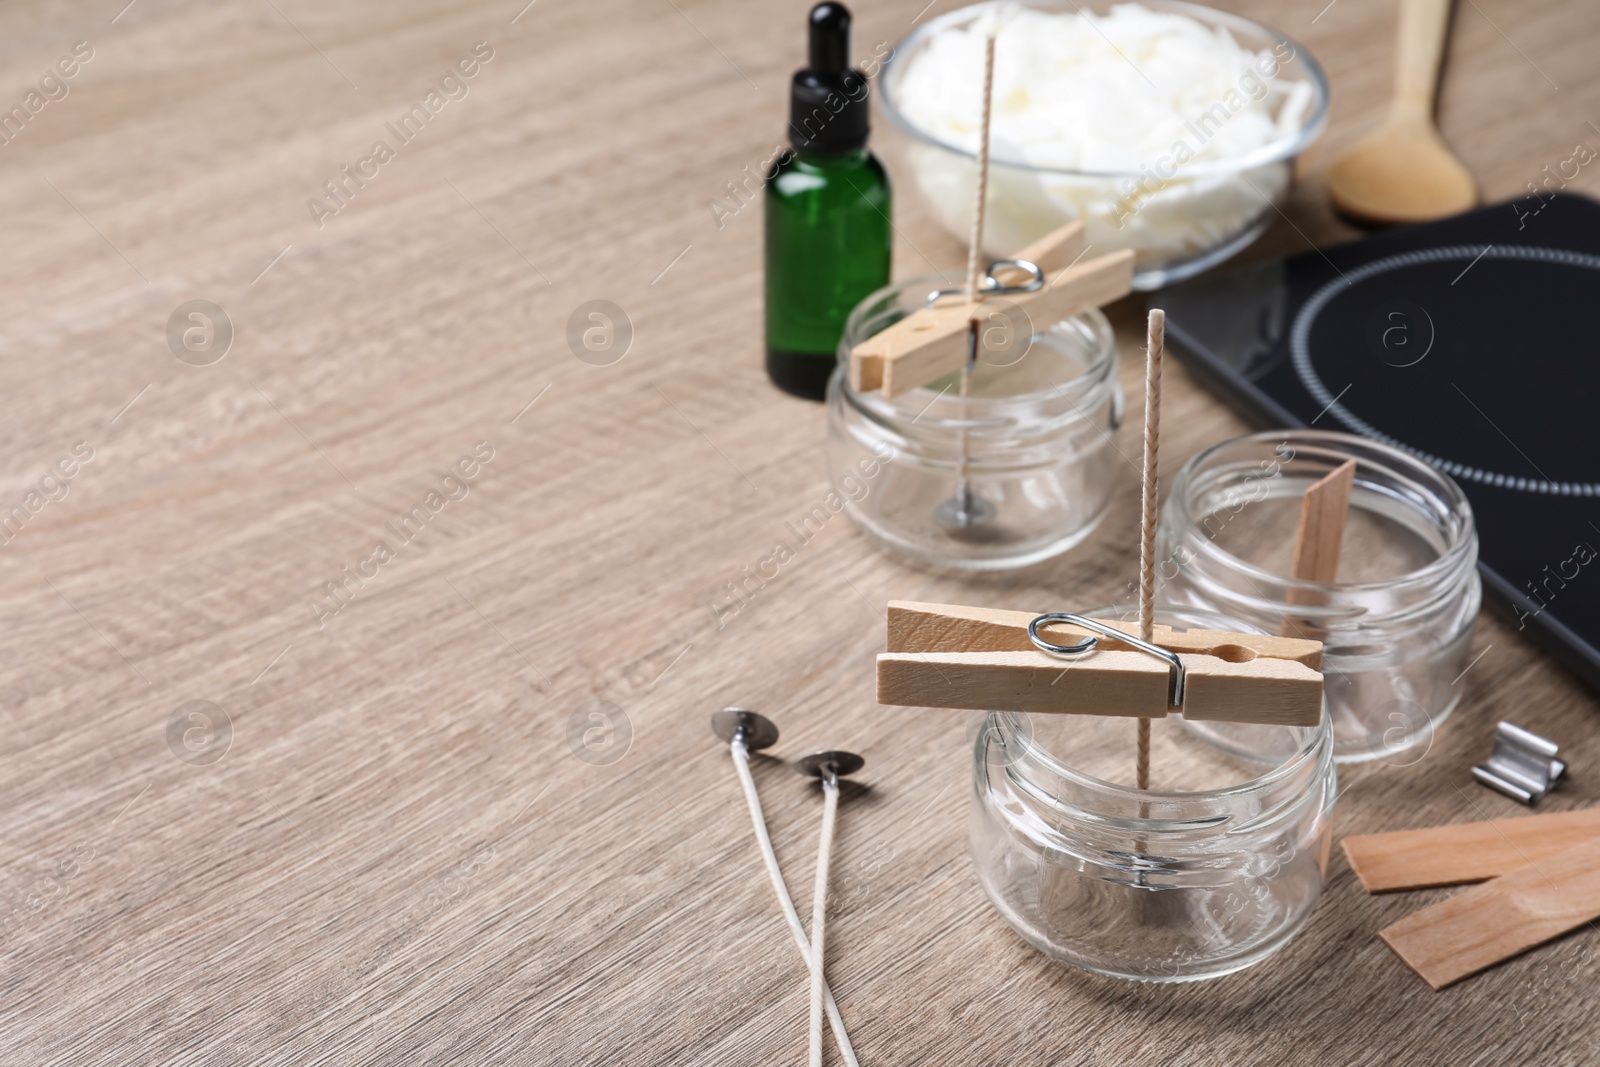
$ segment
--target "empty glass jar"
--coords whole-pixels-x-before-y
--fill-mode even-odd
[[[1157,543],[1158,595],[1162,602],[1211,609],[1269,633],[1324,641],[1323,673],[1337,760],[1383,759],[1400,766],[1416,762],[1427,752],[1435,730],[1455,709],[1481,596],[1475,526],[1468,502],[1452,478],[1402,451],[1353,435],[1321,431],[1270,431],[1227,441],[1195,455],[1179,472],[1163,508]],[[1349,458],[1357,463],[1336,582],[1323,584],[1289,578],[1304,490]]]
[[[974,752],[974,796],[971,837],[975,865],[986,893],[1011,926],[1038,949],[1059,960],[1096,973],[1145,981],[1187,981],[1227,974],[1258,962],[1283,946],[1308,918],[1322,890],[1330,841],[1330,817],[1337,791],[1327,715],[1315,729],[1227,724],[1228,748],[1212,745],[1175,716],[1152,723],[1151,790],[1133,787],[1136,720],[1088,715],[1032,715],[989,713],[978,730]],[[1241,632],[1250,629],[1234,621],[1195,610],[1157,610],[1157,621],[1171,626]],[[1099,618],[1133,618],[1125,608],[1083,612]],[[1251,760],[1234,755],[1229,748],[1249,749]]]
[[[925,305],[938,279],[920,279],[879,290],[851,312],[840,347],[840,365],[829,384],[830,473],[836,486],[847,476],[865,484],[865,491],[846,500],[843,508],[858,526],[886,546],[924,560],[962,568],[998,569],[1022,566],[1062,553],[1088,536],[1106,512],[1112,486],[1112,436],[1121,420],[1123,400],[1116,378],[1116,353],[1111,326],[1097,309],[1036,333],[1022,355],[978,359],[971,375],[969,395],[962,398],[955,373],[890,400],[880,392],[855,392],[846,373],[850,348]],[[891,456],[878,472],[877,461]]]

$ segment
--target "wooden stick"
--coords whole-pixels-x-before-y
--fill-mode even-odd
[[[1026,629],[1039,612],[900,601],[890,601],[887,611],[887,652],[938,652],[1035,651]],[[1153,643],[1175,652],[1215,656],[1234,663],[1259,658],[1290,660],[1319,671],[1322,647],[1318,642],[1274,636],[1197,630],[1176,632],[1160,624],[1153,627]],[[1059,644],[1070,644],[1092,632],[1060,622],[1042,627],[1040,634]],[[1133,646],[1099,635],[1102,650],[1133,650]],[[1138,628],[1115,620],[1096,620],[1121,631],[1135,634]]]
[[[1574,847],[1600,838],[1600,807],[1575,811],[1345,837],[1341,846],[1366,891],[1376,893],[1479,882],[1505,874],[1520,867],[1555,857]]]
[[[1169,666],[1142,651],[1097,651],[1070,661],[1038,651],[881,653],[878,657],[878,701],[886,705],[1055,714],[1091,714],[1145,718],[1168,705]],[[1188,719],[1312,727],[1321,721],[1323,675],[1295,661],[1260,658],[1238,663],[1206,655],[1179,654],[1187,675],[1183,714]]]
[[[1307,488],[1303,497],[1290,575],[1299,580],[1330,584],[1336,580],[1349,505],[1357,462],[1351,458]],[[1293,615],[1286,615],[1280,630],[1285,636],[1296,635],[1319,640],[1325,635],[1323,629],[1310,619],[1297,622]],[[1291,588],[1286,599],[1291,604],[1317,604],[1325,601],[1319,591]]]
[[[945,375],[959,371],[967,359],[969,323],[979,309],[976,302],[956,301],[948,304],[920,310],[856,345],[851,357],[852,388],[859,392],[881,389],[886,397],[896,397]],[[1083,261],[1058,270],[1043,289],[1002,298],[1025,314],[1032,333],[1040,333],[1057,323],[1126,295],[1131,289],[1134,253],[1129,249]]]
[[[1381,931],[1379,935],[1412,969],[1437,990],[1600,917],[1600,837],[1584,844],[1524,866],[1415,913]]]
[[[1158,491],[1158,460],[1162,356],[1164,347],[1164,310],[1152,309],[1148,314],[1142,489],[1142,505],[1140,534],[1139,637],[1148,643],[1153,639],[1154,601],[1156,510]],[[1149,789],[1151,719],[1141,717],[1137,727],[1136,750],[1136,776],[1138,788]]]

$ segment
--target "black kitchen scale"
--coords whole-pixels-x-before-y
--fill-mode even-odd
[[[1167,346],[1211,388],[1261,426],[1314,427],[1359,434],[1408,451],[1455,477],[1475,511],[1486,600],[1595,688],[1600,688],[1600,396],[1600,202],[1563,193],[1524,199],[1355,242],[1205,276],[1161,291],[1150,302],[1167,310]]]

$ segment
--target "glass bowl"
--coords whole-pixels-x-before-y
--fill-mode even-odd
[[[1071,169],[1037,163],[1036,158],[1049,150],[1005,133],[1002,71],[996,76],[996,126],[991,146],[984,246],[991,258],[1003,258],[1071,220],[1084,220],[1088,244],[1097,255],[1126,248],[1136,252],[1134,289],[1147,290],[1197,274],[1235,255],[1265,231],[1292,188],[1295,159],[1323,132],[1328,112],[1328,84],[1321,67],[1304,47],[1277,31],[1243,17],[1178,0],[1142,0],[1154,12],[1187,16],[1213,32],[1226,31],[1241,48],[1260,57],[1261,70],[1247,66],[1238,77],[1240,94],[1184,102],[1186,119],[1169,152],[1120,167]],[[880,77],[879,98],[894,134],[883,142],[897,178],[914,186],[939,223],[964,244],[969,237],[977,153],[949,137],[920,128],[909,118],[905,90],[908,70],[940,35],[1017,8],[1050,13],[1107,13],[1111,0],[1006,0],[961,8],[924,24],[897,43]],[[1276,130],[1271,140],[1242,154],[1220,157],[1204,150],[1234,116],[1247,112],[1260,85]],[[1143,71],[1129,58],[1132,92],[1142,92]],[[1180,141],[1194,158],[1178,163]],[[1007,49],[1002,35],[997,64]],[[973,85],[974,108],[982,92]]]

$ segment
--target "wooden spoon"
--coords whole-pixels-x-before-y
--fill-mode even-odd
[[[1446,146],[1433,121],[1435,93],[1450,11],[1450,0],[1402,0],[1397,55],[1396,93],[1388,118],[1378,130],[1364,138],[1334,164],[1329,175],[1329,195],[1338,209],[1352,216],[1384,223],[1421,222],[1459,213],[1475,205],[1477,198],[1472,177]]]

